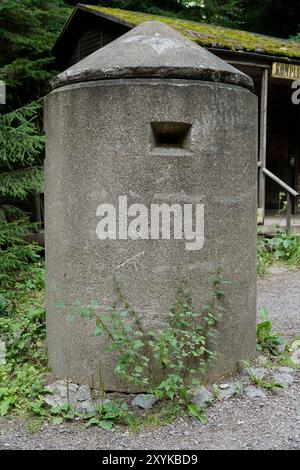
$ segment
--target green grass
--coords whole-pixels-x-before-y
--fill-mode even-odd
[[[11,281],[0,294],[0,329],[1,339],[5,341],[7,350],[6,355],[6,364],[0,365],[0,417],[12,412],[20,414],[29,414],[38,406],[42,406],[42,395],[47,392],[44,383],[44,374],[46,370],[45,325],[44,294],[44,267],[42,263],[32,264],[24,273],[14,272],[11,277]]]
[[[14,272],[8,284],[0,292],[0,338],[5,341],[7,349],[6,364],[0,366],[0,416],[15,413],[28,416],[32,419],[38,417],[52,418],[61,421],[63,414],[56,415],[45,409],[43,402],[43,395],[47,392],[44,382],[45,373],[47,369],[47,361],[45,343],[44,276],[44,267],[42,262],[38,262],[27,267],[25,272]],[[300,236],[278,231],[274,238],[268,239],[264,237],[259,237],[257,260],[259,274],[265,275],[272,264],[279,263],[292,268],[300,268]],[[282,365],[291,365],[291,352],[288,344],[284,353],[277,353],[277,347],[282,344],[282,335],[273,332],[268,318],[264,318],[257,328],[257,345],[260,352],[268,352],[272,357],[272,365],[275,360]],[[145,424],[150,426],[156,426],[159,422],[172,420],[177,416],[178,408],[171,407],[164,417],[159,409],[157,415],[148,417]],[[127,413],[126,418],[131,429],[138,426],[136,419]],[[33,424],[33,428],[40,423],[38,418],[38,422]]]

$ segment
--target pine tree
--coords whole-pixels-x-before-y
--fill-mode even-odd
[[[40,248],[37,244],[26,242],[26,235],[35,227],[31,222],[26,203],[32,194],[42,191],[43,181],[42,163],[44,140],[40,133],[38,117],[41,107],[41,102],[34,102],[29,105],[0,116],[0,249],[0,281],[2,285],[7,283],[11,272],[20,269],[25,269],[30,262],[34,261]]]
[[[223,15],[223,25],[226,20],[231,26],[263,34],[287,38],[292,35],[297,33],[300,22],[300,2],[293,0],[239,0],[221,0],[216,3],[218,3],[217,14]]]
[[[38,122],[38,116],[41,110],[41,102],[38,101],[24,107],[0,116],[0,195],[15,199],[26,199],[31,191],[40,191],[42,187],[42,160],[44,143],[44,139],[40,134]]]
[[[44,139],[42,135],[42,103],[40,98],[49,91],[49,81],[56,72],[51,50],[57,36],[70,13],[70,9],[66,8],[61,0],[22,0],[22,2],[13,0],[0,0],[0,79],[6,83],[7,95],[7,105],[0,105],[0,286],[9,283],[9,277],[13,271],[27,268],[28,264],[36,259],[41,248],[36,244],[25,240],[29,232],[36,228],[32,223],[32,203],[35,193],[42,191],[43,179]]]
[[[49,89],[49,81],[56,72],[51,51],[55,41],[72,9],[65,7],[61,0],[24,0],[20,1],[12,0],[0,0],[0,79],[6,82],[7,90],[7,103],[10,110],[21,107],[39,98],[47,93]]]

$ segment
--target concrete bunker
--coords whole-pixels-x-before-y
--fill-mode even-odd
[[[146,328],[159,328],[173,304],[182,276],[187,279],[196,309],[208,300],[218,265],[223,264],[225,278],[231,282],[226,289],[223,319],[219,323],[218,358],[209,376],[226,375],[236,370],[239,361],[249,359],[255,352],[256,284],[257,130],[257,102],[251,79],[162,23],[150,21],[142,24],[66,70],[53,80],[53,90],[46,99],[45,108],[47,142],[46,157],[46,236],[47,334],[50,368],[59,377],[87,383],[99,373],[99,363],[103,369],[107,390],[125,391],[129,388],[115,374],[113,356],[104,352],[104,340],[91,337],[92,325],[83,319],[70,324],[57,307],[57,296],[69,306],[79,301],[87,307],[94,298],[107,306],[113,299],[113,276],[117,277],[130,303],[143,320]],[[128,229],[100,240],[96,233],[98,207],[107,204],[119,211],[121,197],[125,204],[118,217],[136,205],[150,208],[154,204],[202,206],[204,217],[204,243],[198,251],[186,249],[186,240],[178,236],[161,239],[142,236],[128,237]]]

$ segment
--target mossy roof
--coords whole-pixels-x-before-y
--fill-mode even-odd
[[[165,17],[113,8],[102,7],[89,5],[79,5],[86,10],[100,14],[115,21],[134,27],[147,20],[156,20],[161,21],[174,28],[189,39],[205,47],[212,47],[235,51],[241,51],[292,58],[300,58],[300,42],[292,41],[229,28],[171,17]]]

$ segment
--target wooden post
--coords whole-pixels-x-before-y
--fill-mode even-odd
[[[267,137],[267,116],[268,94],[268,69],[263,69],[261,79],[261,89],[260,112],[260,127],[259,150],[259,160],[260,164],[259,169],[259,207],[261,210],[263,219],[264,219],[265,207],[265,175],[263,170],[266,168],[266,159]]]
[[[290,232],[291,228],[292,210],[292,198],[289,192],[287,192],[287,200],[286,217],[286,231],[289,232]]]

